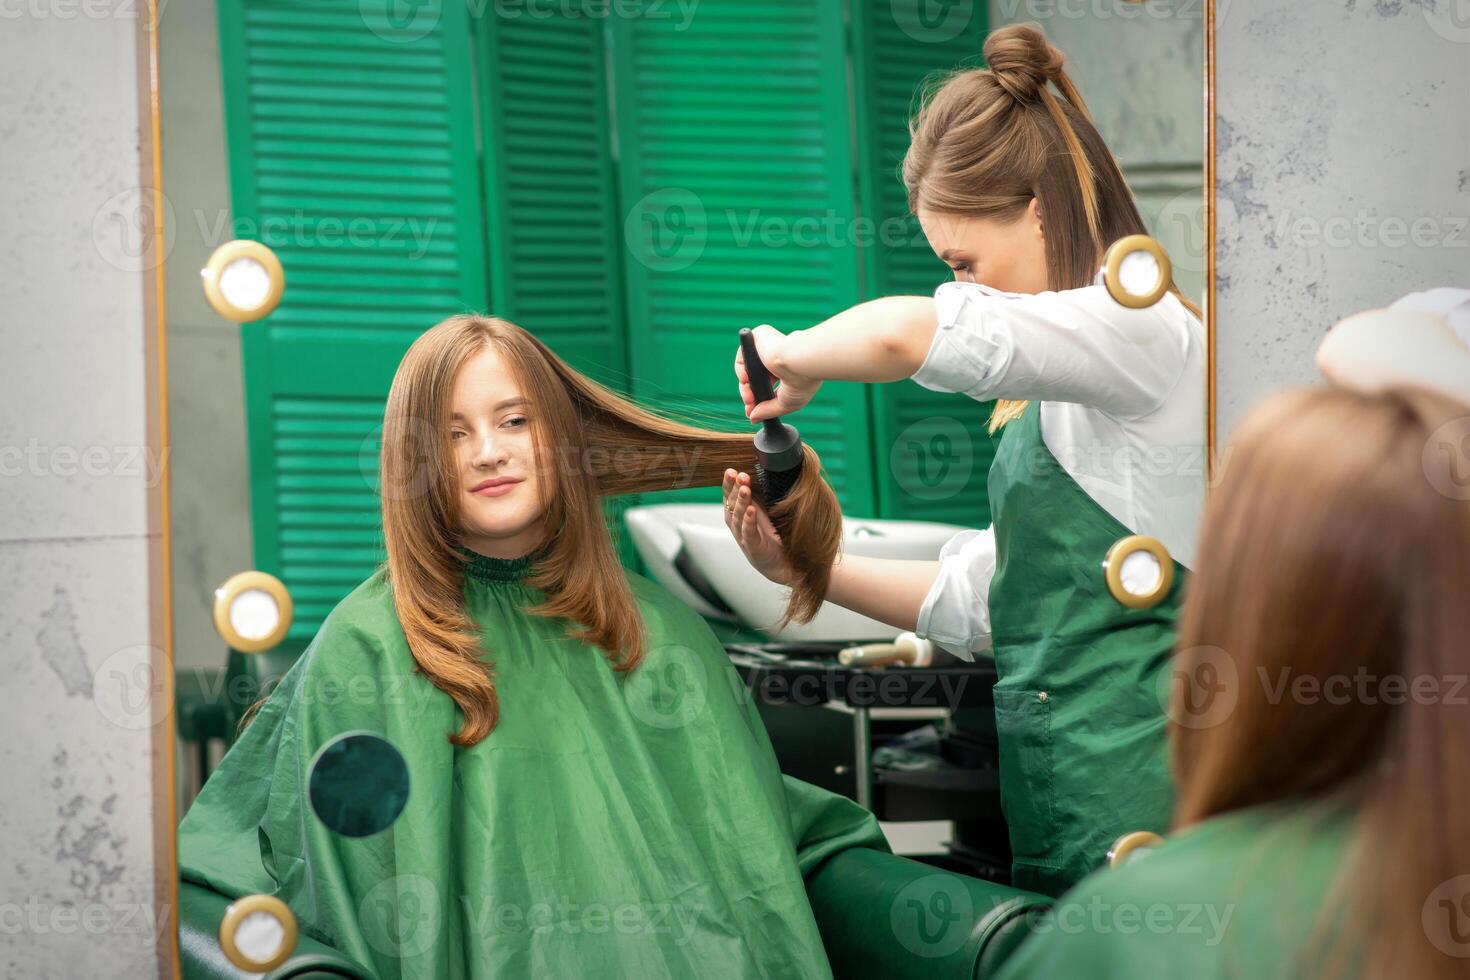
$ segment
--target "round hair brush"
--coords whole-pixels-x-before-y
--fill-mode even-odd
[[[795,428],[776,417],[763,420],[761,430],[755,434],[754,441],[757,457],[756,476],[761,486],[764,507],[768,510],[786,496],[798,480],[804,459],[801,437]],[[751,330],[743,327],[739,333],[745,367],[756,403],[771,400],[774,394],[768,371],[759,357]]]

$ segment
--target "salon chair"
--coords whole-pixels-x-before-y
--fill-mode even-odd
[[[853,848],[834,855],[809,876],[806,889],[836,978],[880,977],[890,980],[978,980],[992,976],[1028,933],[1029,925],[1050,903],[1050,899],[871,849]],[[182,980],[245,980],[262,974],[246,973],[229,962],[219,947],[218,928],[231,899],[208,888],[189,882],[179,883]],[[294,953],[286,963],[263,976],[268,980],[377,980],[375,974],[328,946],[300,933]]]

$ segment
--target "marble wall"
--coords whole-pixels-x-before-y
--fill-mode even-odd
[[[1304,3],[1287,0],[1217,0],[1217,310],[1218,435],[1225,438],[1250,404],[1273,389],[1318,381],[1312,356],[1325,329],[1347,313],[1385,305],[1405,293],[1436,285],[1470,285],[1470,6],[1461,0],[1344,0]]]
[[[167,716],[155,702],[162,688],[164,610],[161,589],[161,437],[149,390],[158,380],[156,257],[151,234],[152,134],[142,82],[147,77],[145,3],[49,3],[37,1],[0,12],[0,228],[0,400],[0,649],[5,675],[0,697],[0,975],[31,980],[119,977],[141,980],[165,974],[171,954],[160,964],[157,939],[171,928],[172,892],[155,873],[155,854],[168,843],[156,821],[154,784],[166,785]]]

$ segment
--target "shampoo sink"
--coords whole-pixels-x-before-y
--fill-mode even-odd
[[[725,524],[722,504],[665,504],[631,508],[625,515],[635,544],[653,578],[706,617],[743,623],[779,641],[860,641],[891,640],[899,630],[827,602],[811,622],[777,631],[773,628],[785,607],[788,590],[767,580],[749,564]],[[914,560],[937,560],[942,544],[963,528],[950,524],[916,521],[844,518],[842,552],[849,555]]]

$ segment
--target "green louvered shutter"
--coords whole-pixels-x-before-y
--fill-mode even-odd
[[[622,283],[622,228],[615,197],[602,22],[596,18],[560,16],[484,16],[476,26],[482,97],[481,101],[491,289],[494,311],[533,332],[579,370],[619,391],[628,390]]]
[[[670,3],[661,17],[614,18],[610,23],[627,274],[631,370],[638,397],[683,413],[706,412],[739,431],[752,431],[742,416],[732,369],[738,328],[768,322],[786,331],[809,326],[858,301],[858,256],[851,234],[855,202],[842,4],[826,0],[722,0],[700,4],[687,23]],[[862,385],[833,383],[813,404],[790,419],[822,458],[847,513],[870,515],[875,505],[866,390]],[[695,499],[718,499],[718,490],[693,493]]]
[[[482,199],[476,162],[469,32],[465,6],[455,0],[403,9],[386,0],[220,0],[218,8],[235,234],[270,244],[285,266],[286,287],[280,307],[270,318],[242,327],[255,563],[282,578],[295,599],[295,620],[287,643],[309,640],[332,605],[366,576],[383,554],[375,462],[383,402],[401,355],[416,336],[450,312],[486,306]]]
[[[908,124],[925,78],[965,63],[978,65],[987,25],[985,4],[853,0],[854,66],[857,99],[858,175],[864,214],[870,216],[874,245],[864,250],[864,299],[897,294],[929,295],[952,273],[931,251],[908,207],[899,167],[908,144]],[[871,386],[874,453],[877,460],[879,513],[884,517],[946,521],[981,528],[990,522],[986,483],[994,446],[985,429],[993,403],[978,403],[957,394],[935,393],[910,382]]]
[[[624,394],[630,394],[623,298],[622,225],[617,206],[610,131],[603,22],[597,18],[554,14],[513,16],[481,16],[476,29],[491,295],[493,311],[532,332],[578,370]],[[625,562],[636,567],[637,555],[622,530],[621,514],[636,498],[608,500],[607,513]]]

